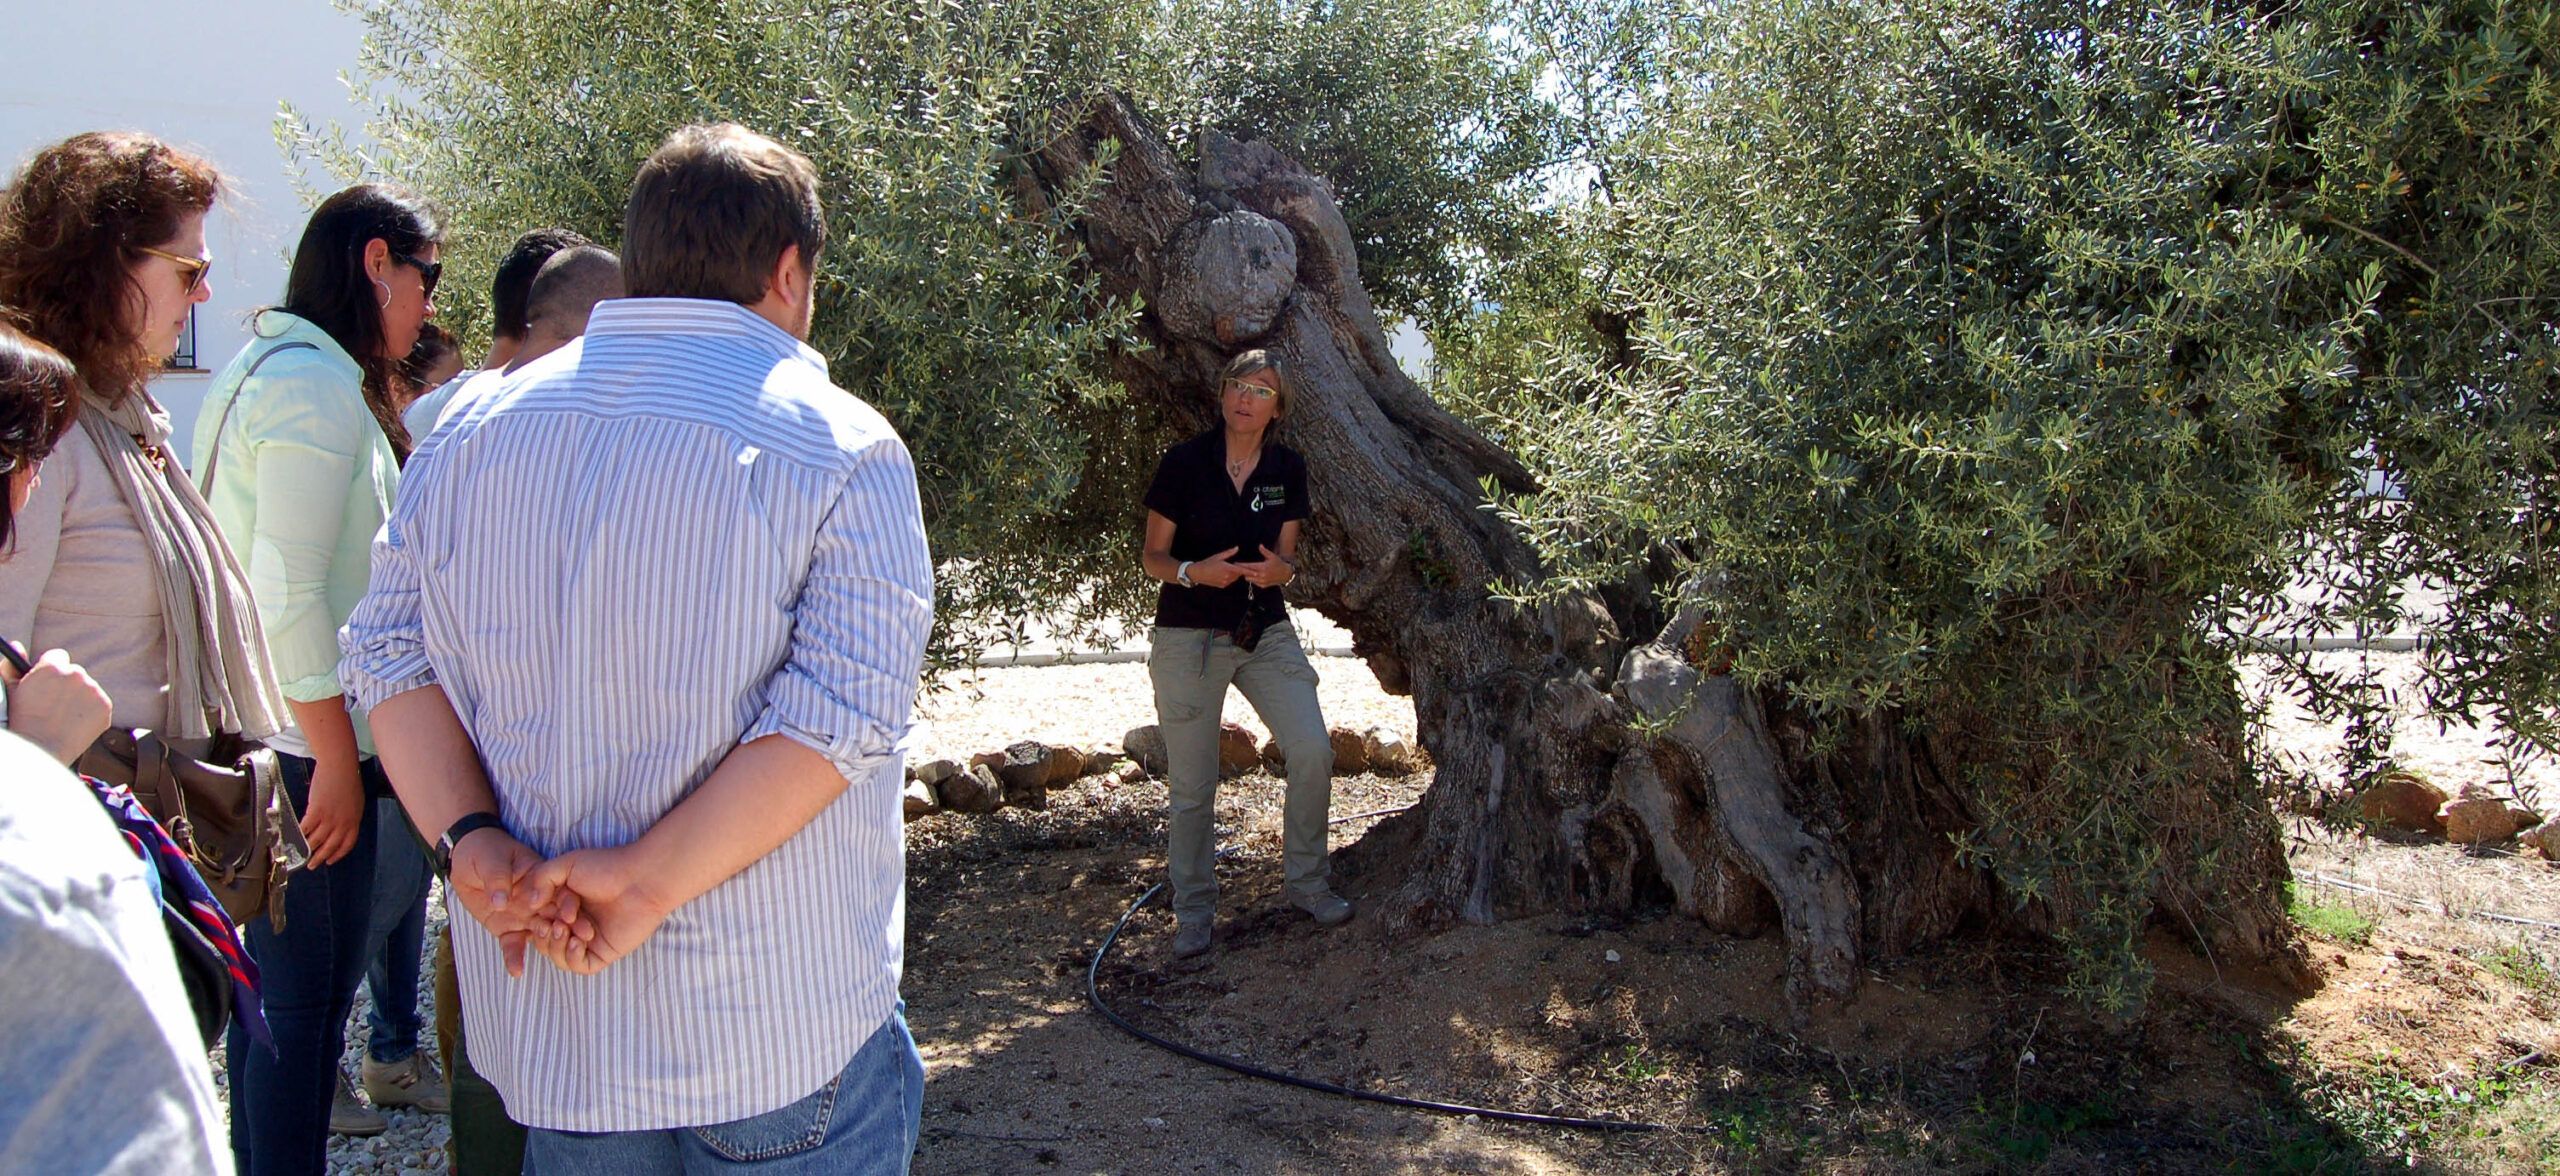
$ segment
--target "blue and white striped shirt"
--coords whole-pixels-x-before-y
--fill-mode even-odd
[[[343,631],[345,690],[359,707],[432,683],[442,685],[483,760],[509,830],[543,855],[630,843],[703,782],[735,745],[778,732],[821,752],[851,781],[846,793],[774,853],[679,910],[633,954],[591,977],[570,976],[535,957],[519,981],[506,978],[495,940],[473,920],[455,919],[454,941],[472,1058],[520,1122],[557,1131],[625,1131],[720,1123],[776,1109],[819,1089],[895,1009],[903,954],[902,760],[931,617],[931,570],[910,454],[879,413],[831,384],[820,355],[741,306],[707,300],[635,299],[600,303],[586,336],[464,406],[413,455],[376,547],[369,592]]]

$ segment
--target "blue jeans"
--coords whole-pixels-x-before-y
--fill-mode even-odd
[[[396,799],[375,800],[379,832],[370,919],[366,986],[370,995],[368,1053],[375,1061],[399,1062],[418,1050],[423,1023],[417,1005],[427,908],[433,868]]]
[[[639,1176],[752,1173],[762,1176],[907,1173],[918,1138],[924,1082],[923,1064],[905,1022],[902,1007],[865,1042],[842,1072],[815,1092],[778,1110],[715,1126],[591,1134],[534,1129],[528,1132],[524,1171],[530,1176]]]
[[[286,930],[280,934],[264,914],[245,924],[247,949],[260,968],[264,1011],[278,1049],[273,1054],[249,1042],[235,1018],[226,1039],[232,1147],[239,1176],[317,1176],[325,1170],[329,1115],[346,1025],[366,957],[378,823],[371,803],[365,804],[354,849],[333,865],[301,869],[290,874],[283,899]],[[306,807],[314,762],[283,754],[283,782],[298,811]],[[386,787],[377,762],[365,760],[366,788]]]

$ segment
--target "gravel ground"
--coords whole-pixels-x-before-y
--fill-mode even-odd
[[[410,1176],[447,1172],[448,1118],[407,1108],[386,1110],[391,1126],[383,1135],[367,1138],[331,1136],[328,1171],[332,1174],[380,1174],[384,1176]],[[442,884],[438,881],[430,898],[426,934],[429,954],[422,963],[418,1000],[423,1029],[421,1042],[432,1062],[434,1058],[433,1026],[435,1014],[432,951],[446,920]],[[371,1004],[369,993],[360,985],[346,1033],[346,1045],[339,1065],[352,1078],[357,1075],[367,1033],[365,1018]],[[229,1094],[223,1049],[217,1047],[211,1055],[217,1098],[227,1110]]]

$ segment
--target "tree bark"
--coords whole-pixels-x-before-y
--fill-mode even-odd
[[[1746,934],[1777,926],[1789,945],[1788,995],[1799,1012],[1854,991],[1870,954],[1893,955],[1967,925],[2033,925],[2040,913],[2003,900],[1985,872],[1959,864],[1951,835],[1970,826],[1962,794],[1920,739],[1885,715],[1863,724],[1844,747],[1817,754],[1809,727],[1722,673],[1692,611],[1641,634],[1642,592],[1622,593],[1617,615],[1595,594],[1524,608],[1496,597],[1495,586],[1536,583],[1540,564],[1521,538],[1485,507],[1484,485],[1532,488],[1519,462],[1417,388],[1396,363],[1361,280],[1351,235],[1326,183],[1268,146],[1209,136],[1192,169],[1120,98],[1103,98],[1068,120],[1034,152],[1017,190],[1043,212],[1100,164],[1107,178],[1077,208],[1073,245],[1110,296],[1141,299],[1140,347],[1112,358],[1126,388],[1191,430],[1216,422],[1216,374],[1235,351],[1262,346],[1282,356],[1297,390],[1277,437],[1306,456],[1315,504],[1290,601],[1342,623],[1385,687],[1414,697],[1419,737],[1438,769],[1417,807],[1377,827],[1347,854],[1392,892],[1370,900],[1394,935],[1453,920],[1480,922],[1562,908],[1623,910],[1660,898],[1715,929]],[[2283,859],[2268,853],[2238,885],[2272,893]],[[2260,927],[2244,938],[2256,958],[2290,949]]]

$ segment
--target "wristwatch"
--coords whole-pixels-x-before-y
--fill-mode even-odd
[[[1190,588],[1195,586],[1189,575],[1189,570],[1194,561],[1181,561],[1178,566],[1174,582],[1183,587]]]
[[[464,837],[483,828],[497,828],[504,831],[503,821],[496,813],[482,811],[468,814],[457,820],[441,836],[436,847],[439,871],[450,876],[453,852]]]

